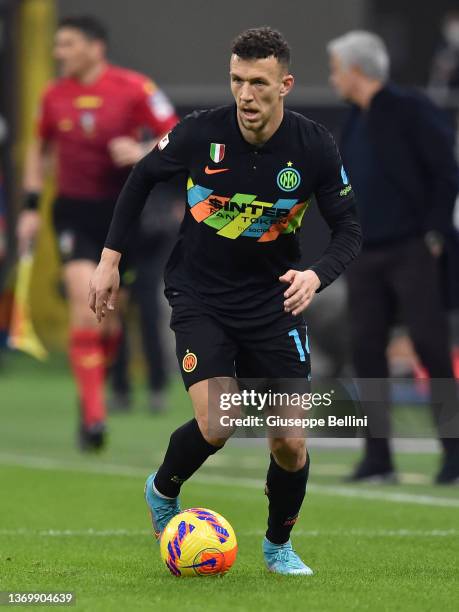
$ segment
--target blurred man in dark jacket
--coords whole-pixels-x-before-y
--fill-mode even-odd
[[[330,42],[328,46],[331,70],[331,82],[341,97],[354,105],[343,134],[342,150],[343,160],[356,194],[363,234],[363,249],[360,257],[350,269],[348,275],[351,334],[354,367],[358,379],[388,379],[386,352],[390,330],[396,311],[407,327],[421,361],[431,376],[432,405],[444,452],[442,464],[436,478],[437,483],[459,482],[459,441],[456,437],[458,407],[451,362],[448,326],[440,289],[438,262],[452,228],[452,214],[458,187],[453,134],[439,109],[424,96],[388,83],[389,57],[383,41],[370,32],[354,31]],[[388,384],[380,384],[378,401],[372,403],[365,455],[350,480],[394,480],[395,474],[389,445]]]

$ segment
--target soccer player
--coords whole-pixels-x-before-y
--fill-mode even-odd
[[[171,326],[176,334],[177,356],[196,416],[172,433],[162,466],[146,482],[145,495],[157,537],[180,508],[178,497],[182,485],[209,457],[221,449],[226,439],[211,435],[208,426],[208,407],[209,380],[216,378],[308,378],[310,369],[305,322],[302,315],[316,292],[330,284],[359,252],[360,234],[352,192],[333,139],[324,127],[284,108],[284,99],[293,87],[294,79],[289,70],[290,48],[281,34],[269,27],[245,30],[233,43],[230,65],[231,88],[236,104],[189,115],[134,168],[118,200],[102,256],[90,285],[90,306],[100,321],[113,308],[119,281],[118,265],[127,228],[134,222],[152,185],[179,173],[187,172],[187,207],[179,238],[166,269],[166,293],[172,306]],[[304,499],[310,462],[304,439],[281,437],[269,439],[271,453],[266,488],[269,504],[268,528],[262,549],[269,570],[283,574],[312,574],[293,549],[289,536]],[[307,270],[299,270],[299,230],[313,193],[322,214],[331,229],[331,241],[323,256]]]
[[[87,286],[96,266],[106,236],[116,199],[129,172],[129,168],[153,146],[153,142],[141,144],[141,129],[148,129],[156,139],[171,129],[178,122],[174,110],[165,96],[150,79],[138,73],[109,64],[107,60],[107,34],[104,26],[92,17],[81,16],[63,19],[58,26],[55,40],[54,55],[60,66],[61,77],[47,87],[42,99],[36,139],[28,150],[24,175],[25,207],[20,216],[17,231],[19,251],[25,251],[38,232],[40,221],[38,205],[46,171],[51,161],[55,162],[57,177],[57,196],[53,209],[53,219],[63,265],[64,283],[70,306],[70,361],[78,388],[81,410],[80,444],[83,449],[99,448],[103,443],[105,426],[104,380],[107,361],[115,354],[119,336],[119,323],[114,317],[99,327],[87,309]]]

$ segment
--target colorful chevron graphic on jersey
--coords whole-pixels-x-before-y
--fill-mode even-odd
[[[275,240],[282,234],[288,234],[294,232],[300,227],[305,212],[310,204],[310,200],[300,202],[296,199],[279,199],[274,203],[258,201],[256,195],[237,193],[230,198],[214,194],[213,190],[204,187],[194,183],[190,176],[187,185],[187,198],[191,213],[197,222],[202,222],[216,230],[217,235],[231,239],[236,239],[241,236],[245,237],[256,238],[258,242],[269,242]]]

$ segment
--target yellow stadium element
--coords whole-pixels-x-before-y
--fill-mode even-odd
[[[29,301],[32,272],[34,260],[32,254],[26,254],[20,258],[18,265],[17,278],[15,287],[8,343],[9,347],[15,349],[20,350],[34,357],[39,360],[45,360],[48,355],[47,351],[44,347],[37,335],[34,329],[31,317]]]
[[[20,128],[19,149],[19,160],[22,164],[27,146],[33,138],[35,129],[35,123],[41,95],[45,86],[54,76],[54,66],[52,58],[52,49],[55,26],[55,0],[22,0],[19,12],[18,50],[19,62],[19,93],[20,115],[18,124]]]
[[[17,35],[19,79],[18,91],[19,109],[18,124],[20,132],[16,150],[17,175],[21,176],[25,152],[35,133],[35,124],[41,95],[45,87],[54,77],[54,65],[52,57],[52,48],[56,22],[56,11],[55,0],[22,0],[20,4]],[[34,323],[40,335],[49,347],[62,349],[66,341],[68,316],[65,304],[57,290],[60,274],[60,264],[51,222],[51,206],[54,195],[53,181],[48,180],[40,204],[42,227],[35,251],[29,299],[34,318]]]

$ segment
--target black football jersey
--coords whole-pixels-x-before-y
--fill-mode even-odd
[[[324,127],[290,110],[285,110],[281,125],[269,140],[261,146],[252,145],[243,138],[237,122],[236,107],[232,105],[190,114],[158,143],[157,147],[135,167],[121,194],[106,244],[108,248],[120,251],[130,216],[156,182],[167,180],[179,172],[186,177],[186,209],[178,240],[166,268],[166,292],[184,292],[208,306],[232,315],[254,318],[282,312],[285,287],[278,278],[290,268],[298,268],[300,253],[299,232],[306,223],[314,194],[321,213],[330,225],[348,217],[348,211],[354,208],[354,196],[333,138]],[[358,249],[358,223],[353,218],[353,245],[343,245],[345,260],[352,259]],[[321,271],[320,259],[314,268],[324,286],[330,282],[330,272]]]

